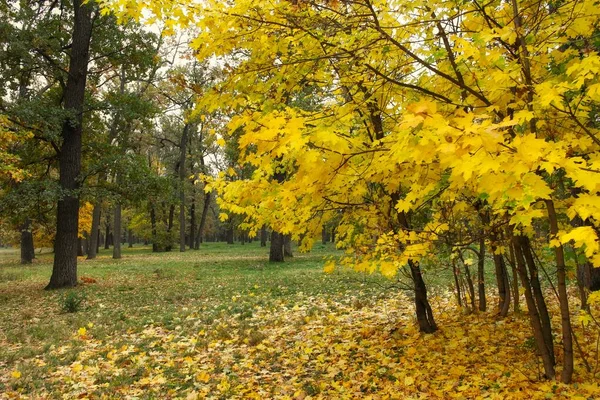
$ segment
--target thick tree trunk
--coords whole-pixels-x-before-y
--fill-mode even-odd
[[[487,305],[486,301],[485,284],[485,241],[484,232],[482,231],[479,243],[478,262],[478,296],[479,304],[478,302],[479,311],[486,312]]]
[[[31,264],[35,256],[35,251],[34,246],[33,235],[31,229],[31,221],[28,217],[21,227],[20,251],[21,257],[21,264]]]
[[[280,234],[280,233],[273,230],[271,234],[271,238],[269,258],[269,262],[284,262],[284,235]]]
[[[227,244],[234,244],[234,229],[233,227],[229,227],[227,230],[226,235]]]
[[[291,236],[289,235],[284,235],[284,257],[293,257],[293,254],[291,244]]]
[[[74,19],[68,78],[64,93],[64,108],[69,114],[63,124],[61,135],[62,141],[59,157],[59,169],[60,173],[59,184],[64,196],[58,201],[56,234],[54,250],[55,254],[52,275],[46,289],[52,289],[77,286],[77,242],[79,214],[79,192],[80,184],[79,177],[81,166],[83,109],[88,68],[90,44],[93,26],[92,11],[95,3],[91,2],[83,4],[82,0],[73,0]]]
[[[554,248],[555,254],[555,259],[557,266],[557,282],[561,317],[561,321],[563,348],[563,369],[561,375],[561,381],[566,384],[571,383],[572,379],[574,365],[573,354],[573,344],[572,331],[566,281],[566,267],[563,247],[560,245]],[[546,203],[550,228],[550,232],[553,239],[558,233],[558,221],[553,201],[549,199]]]
[[[263,225],[261,229],[260,236],[260,243],[261,247],[266,247],[268,238],[267,229],[265,225]]]
[[[113,225],[114,225],[113,229],[114,233],[113,248],[113,259],[119,259],[122,257],[121,252],[121,247],[122,225],[122,208],[121,203],[117,201],[114,211],[114,221]]]

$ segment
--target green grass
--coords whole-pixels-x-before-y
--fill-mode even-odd
[[[98,283],[83,284],[73,289],[54,291],[42,291],[51,273],[52,253],[46,252],[38,255],[34,264],[25,267],[18,264],[18,251],[0,249],[0,369],[13,370],[26,360],[44,359],[49,349],[68,344],[72,346],[67,353],[49,360],[48,368],[30,370],[40,375],[31,377],[28,390],[38,391],[42,375],[52,369],[71,362],[78,353],[77,341],[73,341],[74,334],[79,328],[93,324],[94,339],[111,340],[119,334],[141,332],[149,325],[157,325],[169,330],[198,330],[198,325],[212,336],[226,338],[232,334],[220,326],[221,321],[231,319],[238,322],[243,337],[253,342],[260,342],[261,332],[246,321],[251,321],[256,309],[294,307],[299,299],[318,297],[332,300],[331,304],[352,302],[357,306],[364,306],[386,294],[382,287],[391,284],[377,275],[366,277],[349,272],[337,272],[328,276],[322,272],[324,257],[336,256],[339,252],[331,245],[317,245],[311,253],[298,254],[284,263],[272,264],[268,262],[268,250],[255,242],[244,246],[219,243],[204,244],[199,251],[152,253],[149,247],[124,248],[122,260],[112,260],[111,251],[103,250],[97,259],[89,261],[79,258],[78,276],[93,279]],[[70,291],[85,297],[77,313],[63,312],[65,297]],[[315,313],[334,310],[307,309],[308,316]],[[4,389],[0,380],[0,392]]]

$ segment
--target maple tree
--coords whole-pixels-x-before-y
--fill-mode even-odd
[[[503,254],[511,248],[512,262],[523,286],[535,338],[547,377],[554,377],[555,358],[546,301],[539,282],[539,266],[534,258],[539,246],[553,247],[560,306],[563,350],[562,380],[570,383],[573,369],[573,348],[566,280],[565,244],[584,250],[588,262],[600,267],[599,241],[594,216],[598,211],[598,130],[595,110],[600,94],[598,77],[600,57],[587,43],[594,43],[599,14],[595,1],[547,3],[536,1],[449,2],[359,1],[242,1],[233,3],[211,2],[196,15],[196,4],[178,12],[171,22],[189,24],[192,14],[202,33],[192,43],[199,58],[217,57],[228,65],[228,78],[213,95],[199,100],[203,106],[223,107],[236,111],[229,128],[244,131],[239,140],[240,161],[256,168],[250,180],[217,179],[214,183],[223,208],[242,215],[253,235],[265,224],[302,240],[307,248],[323,223],[341,211],[338,245],[349,250],[343,263],[368,272],[378,269],[391,278],[407,264],[415,285],[415,302],[420,328],[427,333],[436,329],[421,274],[423,261],[435,259],[440,239],[451,230],[446,209],[450,205],[453,213],[464,212],[467,222],[480,213],[483,232],[493,254],[500,297],[499,313],[507,315],[511,299],[507,267]],[[308,88],[320,98],[315,108],[307,111],[292,104]],[[535,231],[546,237],[546,244],[531,242]],[[587,222],[583,227],[569,224],[576,216]],[[161,16],[164,4],[152,9]],[[124,12],[137,17],[135,9]]]

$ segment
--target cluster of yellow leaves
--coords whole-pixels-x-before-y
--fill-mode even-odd
[[[402,196],[393,206],[399,213],[417,212],[426,206],[433,209],[431,227],[448,226],[442,207],[463,207],[464,215],[473,214],[472,199],[484,199],[495,215],[504,216],[515,228],[530,232],[533,222],[546,217],[543,200],[552,198],[569,217],[589,218],[599,212],[600,133],[593,118],[600,96],[600,58],[589,45],[600,14],[595,0],[561,3],[542,9],[533,1],[475,3],[458,1],[423,3],[408,1],[368,0],[345,4],[278,1],[192,2],[111,0],[101,3],[121,16],[139,19],[143,12],[166,21],[170,26],[195,24],[201,33],[190,43],[199,59],[219,59],[225,66],[225,76],[217,89],[199,99],[197,108],[210,111],[221,107],[237,114],[228,125],[232,132],[241,129],[239,164],[251,164],[256,170],[250,179],[234,180],[224,174],[210,186],[219,192],[222,209],[246,217],[244,226],[254,234],[263,224],[305,240],[306,247],[327,220],[338,220],[343,245],[355,248],[357,255],[372,238],[390,233],[390,193],[399,192]],[[586,255],[599,267],[598,238],[593,229],[575,231],[566,223],[559,237],[585,249]],[[428,252],[396,237],[408,253],[387,261],[401,263],[410,257],[426,257]],[[287,176],[286,182],[273,182],[276,172]],[[312,97],[317,99],[318,108],[305,105]],[[342,208],[351,211],[339,220]],[[558,188],[571,185],[570,193]],[[380,128],[373,117],[381,117]]]

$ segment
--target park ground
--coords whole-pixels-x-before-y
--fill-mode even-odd
[[[122,260],[111,260],[108,250],[92,261],[79,260],[79,276],[83,283],[73,290],[43,291],[51,272],[51,254],[40,254],[32,266],[19,266],[17,250],[0,250],[0,399],[114,399],[247,399],[465,399],[600,398],[600,372],[598,357],[598,329],[577,325],[575,333],[592,372],[585,371],[580,352],[576,356],[575,384],[567,385],[540,379],[541,366],[536,356],[526,314],[517,314],[501,320],[491,312],[466,315],[453,298],[447,273],[427,272],[433,308],[440,330],[433,335],[421,335],[415,325],[410,294],[401,290],[402,286],[375,275],[367,276],[348,271],[323,272],[323,258],[338,256],[334,247],[318,245],[311,253],[297,255],[284,264],[269,264],[267,251],[256,242],[244,245],[206,244],[198,251],[154,254],[147,248],[126,249]],[[560,317],[553,304],[554,318]]]

